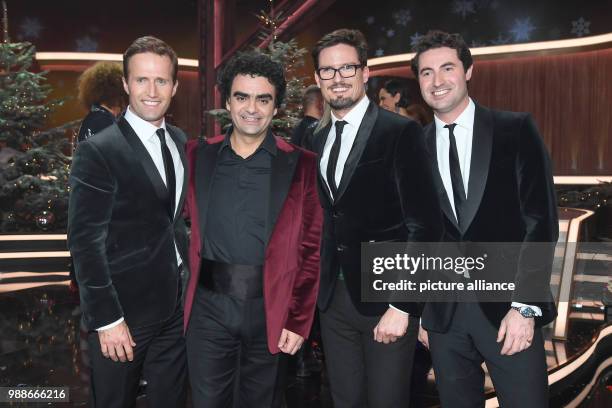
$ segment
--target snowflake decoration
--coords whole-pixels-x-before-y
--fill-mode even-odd
[[[83,52],[93,52],[97,51],[98,46],[98,42],[89,36],[85,36],[76,40],[76,51]]]
[[[423,36],[417,32],[411,36],[410,39],[410,43],[412,48],[415,48]]]
[[[467,15],[475,13],[475,4],[474,0],[454,0],[452,5],[454,13],[460,15],[464,20]]]
[[[526,41],[530,40],[532,31],[535,30],[535,26],[531,23],[531,19],[528,17],[523,19],[516,19],[513,26],[510,31],[514,41],[517,42]]]
[[[411,13],[409,9],[401,9],[401,10],[394,12],[392,15],[396,25],[398,25],[406,27],[408,24],[412,19]]]
[[[395,35],[395,31],[392,29],[390,29],[386,31],[386,33],[387,37],[391,38],[392,37]]]
[[[20,26],[20,38],[30,38],[32,39],[39,38],[41,32],[43,28],[40,22],[37,18],[26,17],[23,21]]]
[[[374,24],[375,20],[374,16],[369,16],[366,18],[366,22],[369,26],[370,25]]]
[[[375,56],[378,57],[384,56],[384,50],[382,48],[378,48],[375,52]]]
[[[581,37],[585,35],[590,33],[590,21],[585,20],[582,16],[578,20],[572,21],[572,28],[571,33],[576,35],[577,37]]]
[[[491,44],[494,45],[502,45],[507,44],[510,42],[511,38],[503,35],[503,34],[500,33],[495,39],[491,40]]]

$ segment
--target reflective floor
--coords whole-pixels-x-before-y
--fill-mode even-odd
[[[52,405],[59,407],[80,407],[88,405],[88,370],[86,334],[80,327],[80,313],[77,296],[68,289],[68,259],[65,253],[65,240],[54,243],[37,244],[36,248],[8,242],[0,242],[0,387],[13,386],[62,386],[70,388],[70,403]],[[605,324],[604,311],[600,300],[612,273],[612,252],[604,254],[599,249],[595,252],[582,248],[577,255],[571,310],[568,317],[568,339],[563,341],[553,340],[551,327],[545,330],[547,361],[551,370],[569,363],[587,349]],[[291,364],[285,401],[288,408],[329,408],[333,406],[324,370],[309,377],[295,376],[295,364]],[[438,403],[434,374],[429,371],[427,353],[418,353],[415,365],[412,407],[436,407]],[[576,407],[589,408],[612,407],[612,365],[597,374],[587,396]],[[588,385],[590,379],[568,385],[573,397]],[[551,400],[551,407],[565,406],[558,398]],[[28,251],[47,251],[44,256],[30,256]],[[34,407],[50,406],[50,404],[31,404],[14,406]],[[140,398],[137,407],[146,407],[144,398]],[[491,392],[493,386],[487,378],[486,389]],[[316,353],[320,361],[324,353]]]
[[[67,281],[55,284],[10,291],[3,285],[0,294],[0,386],[26,385],[31,386],[66,386],[70,388],[70,404],[54,404],[54,406],[87,406],[88,392],[88,365],[86,351],[85,333],[80,328],[79,306],[75,297],[68,289]],[[308,378],[297,378],[291,370],[286,398],[288,407],[298,408],[323,408],[332,407],[329,391],[324,372]],[[564,358],[569,358],[588,344],[601,326],[593,320],[571,320],[571,337],[564,345]],[[423,406],[436,406],[437,401],[433,376],[430,372],[427,381],[415,390],[417,399],[421,400]],[[611,385],[609,379],[596,389],[597,397],[584,407],[608,407],[612,393],[607,387]],[[554,346],[554,342],[547,340],[547,351],[549,364],[557,364],[559,348]],[[37,283],[30,281],[19,282],[19,286],[29,286]],[[426,368],[422,364],[414,370],[421,371]],[[57,276],[60,281],[66,276]],[[37,404],[27,404],[31,408]],[[138,406],[145,406],[141,401]]]

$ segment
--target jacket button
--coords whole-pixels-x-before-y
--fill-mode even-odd
[[[345,245],[341,244],[340,243],[337,247],[337,251],[339,252],[343,252],[347,247]]]

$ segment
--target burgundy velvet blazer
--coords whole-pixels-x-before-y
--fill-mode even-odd
[[[317,162],[315,154],[295,146],[275,136],[278,153],[273,159],[272,166],[269,218],[270,226],[263,267],[264,281],[264,300],[265,304],[268,346],[271,353],[279,353],[278,342],[283,328],[307,338],[312,324],[319,284],[320,268],[320,247],[322,223],[322,212],[317,193]],[[201,263],[200,252],[202,245],[201,239],[207,214],[207,195],[210,189],[218,151],[224,136],[218,136],[207,140],[192,140],[187,143],[189,182],[185,207],[185,215],[191,219],[191,236],[189,250],[190,279],[186,289],[184,316],[184,329],[188,330],[189,321],[200,273]]]

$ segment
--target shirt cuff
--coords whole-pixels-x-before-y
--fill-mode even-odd
[[[409,313],[402,310],[396,307],[391,304],[388,305],[388,306],[393,309],[394,309],[407,316],[409,315]]]
[[[114,322],[104,326],[97,329],[96,330],[96,331],[100,331],[110,329],[118,325],[124,321],[124,317],[121,317],[121,318]]]
[[[535,312],[535,316],[537,317],[541,317],[542,315],[542,313],[541,308],[540,308],[536,306],[525,304],[517,302],[512,302],[511,306],[514,307],[526,307],[530,308]]]

